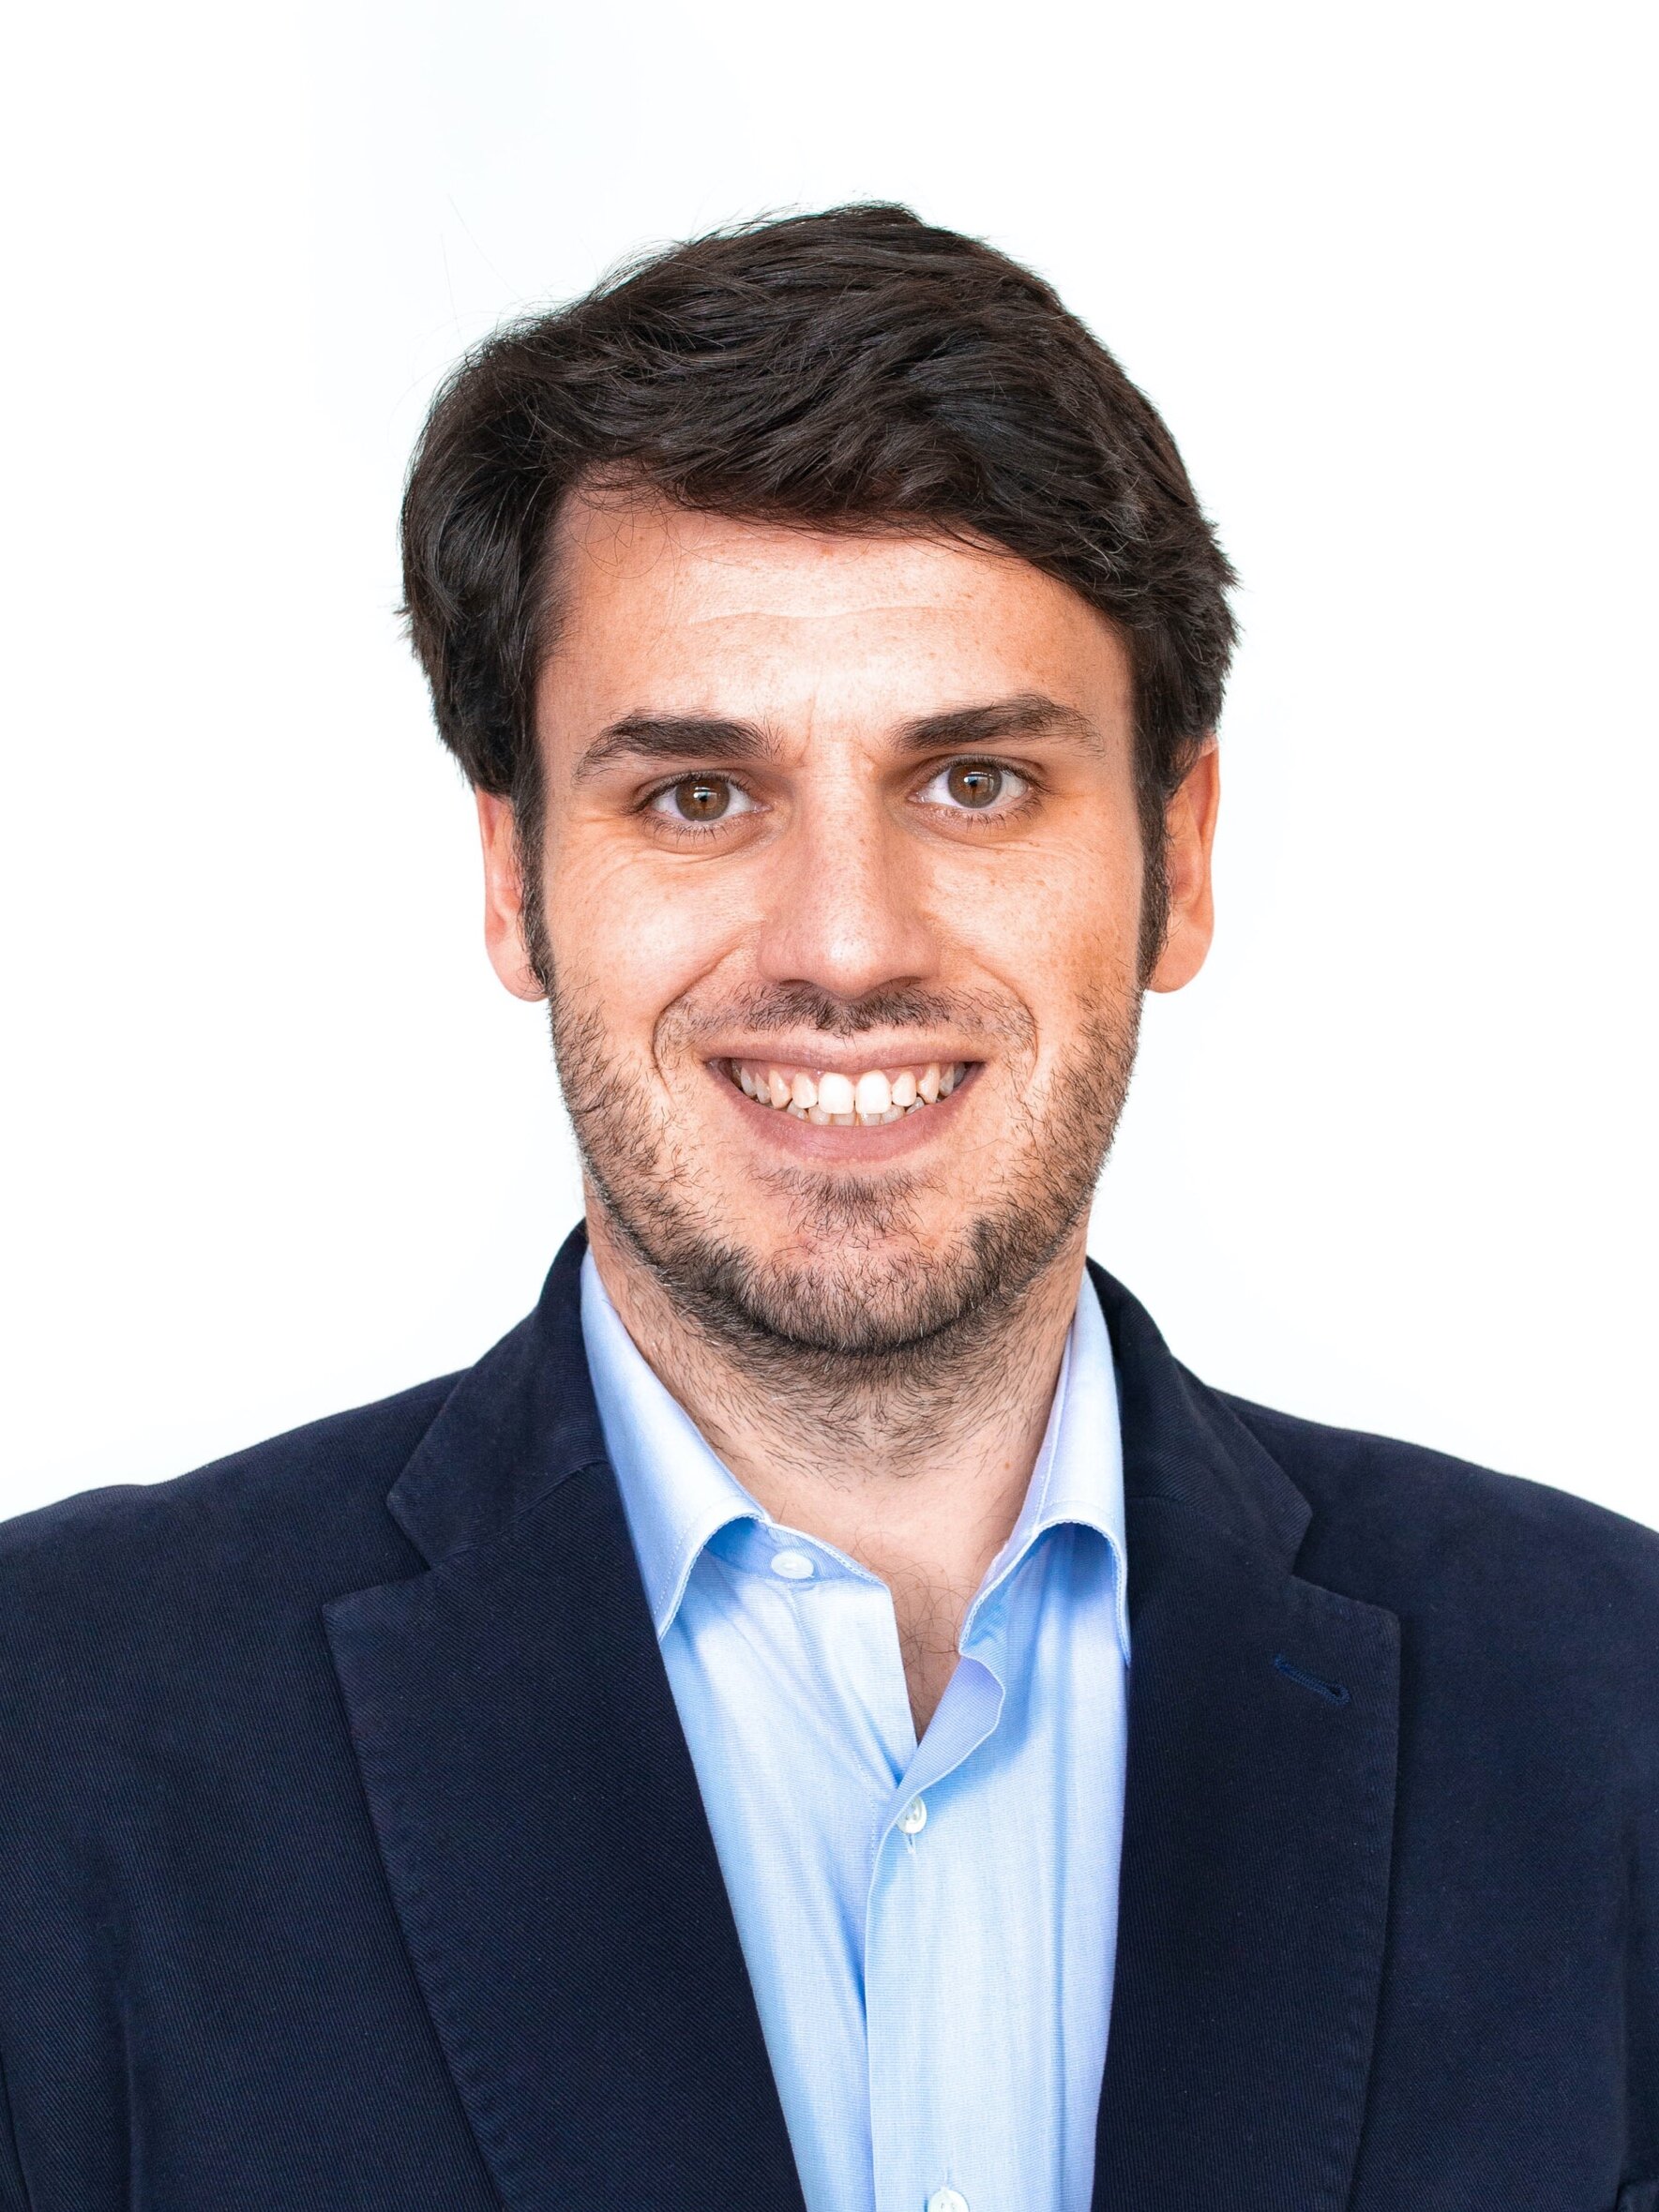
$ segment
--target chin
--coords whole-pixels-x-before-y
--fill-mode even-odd
[[[914,1286],[872,1286],[867,1280],[837,1282],[816,1276],[770,1275],[746,1285],[743,1297],[732,1302],[756,1334],[779,1344],[844,1360],[892,1357],[921,1347],[963,1318],[959,1301],[917,1295]]]
[[[680,1243],[664,1272],[671,1275],[677,1294],[729,1340],[742,1338],[846,1360],[891,1357],[920,1347],[999,1298],[1002,1286],[973,1222],[963,1222],[948,1236],[922,1240],[910,1226],[880,1227],[867,1221],[802,1233],[799,1226],[768,1249],[731,1238]]]

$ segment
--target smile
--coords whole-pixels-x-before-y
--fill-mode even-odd
[[[817,1126],[868,1127],[893,1123],[923,1111],[951,1095],[974,1063],[931,1061],[923,1065],[873,1068],[857,1074],[805,1068],[764,1061],[730,1060],[721,1063],[732,1083],[757,1104]]]

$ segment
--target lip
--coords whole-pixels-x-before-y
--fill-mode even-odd
[[[942,1046],[908,1038],[884,1041],[891,1049],[878,1048],[882,1040],[838,1047],[826,1047],[822,1040],[805,1040],[800,1046],[774,1037],[757,1045],[723,1044],[718,1051],[705,1054],[705,1062],[717,1072],[724,1061],[736,1061],[843,1074],[852,1078],[870,1069],[923,1068],[932,1061],[943,1066],[955,1062],[981,1065],[974,1055],[946,1044]]]
[[[774,1064],[802,1066],[832,1072],[855,1073],[884,1065],[903,1066],[918,1064],[910,1051],[887,1063],[872,1056],[854,1062],[808,1054],[793,1061],[774,1050],[762,1054],[739,1053],[703,1061],[705,1073],[742,1118],[739,1125],[748,1135],[771,1140],[779,1152],[795,1160],[828,1165],[883,1165],[915,1151],[928,1143],[931,1133],[945,1134],[963,1097],[971,1091],[985,1063],[972,1060],[951,1095],[893,1122],[867,1127],[820,1126],[748,1098],[725,1071],[730,1059],[768,1060]]]

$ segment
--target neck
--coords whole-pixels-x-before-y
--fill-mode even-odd
[[[727,1467],[776,1520],[836,1546],[882,1578],[892,1589],[918,1724],[925,1725],[929,1669],[948,1674],[963,1613],[1018,1515],[1043,1438],[1085,1260],[1082,1226],[1017,1302],[977,1312],[933,1340],[913,1362],[838,1363],[781,1339],[740,1356],[686,1313],[612,1227],[602,1204],[589,1195],[589,1242],[606,1290],[636,1346]]]

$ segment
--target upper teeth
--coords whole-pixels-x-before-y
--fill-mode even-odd
[[[756,1102],[820,1124],[864,1125],[890,1122],[950,1094],[966,1072],[967,1063],[958,1062],[871,1069],[852,1076],[837,1071],[812,1070],[773,1063],[734,1061],[728,1064],[738,1086]]]

